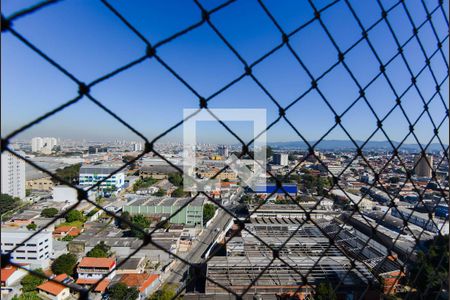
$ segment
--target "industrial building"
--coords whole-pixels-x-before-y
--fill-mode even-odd
[[[104,179],[117,170],[122,166],[106,165],[83,165],[80,167],[79,182],[80,186],[91,186]],[[105,181],[101,183],[100,187],[104,189],[119,189],[123,187],[125,183],[125,171],[121,170]]]
[[[176,224],[181,224],[194,226],[203,224],[203,204],[205,200],[203,197],[198,197],[193,200],[191,198],[153,197],[145,199],[140,199],[123,207],[123,211],[131,214],[132,215],[140,214],[151,217],[163,219],[168,218],[183,206],[186,205],[176,215],[170,218],[170,222]],[[185,205],[188,201],[190,203]]]
[[[315,287],[324,282],[330,283],[335,287],[338,298],[369,299],[379,299],[380,285],[387,291],[395,291],[398,280],[402,275],[400,271],[401,264],[395,257],[391,257],[386,248],[378,243],[367,241],[368,237],[360,233],[356,234],[355,230],[336,219],[331,220],[317,219],[314,224],[303,220],[283,217],[265,218],[273,222],[260,223],[263,218],[251,218],[251,223],[246,225],[246,229],[226,243],[226,256],[217,256],[210,259],[207,266],[207,275],[212,281],[206,280],[205,295],[222,295],[230,293],[219,285],[222,285],[238,294],[246,291],[252,294],[258,293],[263,297],[297,292],[301,299],[311,295]],[[279,249],[277,254],[280,258],[275,258],[272,249]],[[330,245],[330,237],[334,239],[335,243]],[[303,281],[303,276],[307,278],[307,283]]]
[[[53,245],[52,230],[45,229],[37,233],[30,231],[25,228],[3,227],[1,229],[1,253],[4,254],[10,253],[15,247],[20,246],[11,253],[11,261],[15,263],[31,265],[31,268],[47,268],[50,264],[50,260],[53,250]],[[31,237],[34,233],[35,234],[32,238],[24,243],[24,241]]]

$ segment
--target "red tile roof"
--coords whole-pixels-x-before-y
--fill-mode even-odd
[[[121,277],[120,281],[130,287],[134,287],[138,288],[139,291],[142,292],[156,280],[159,278],[159,275],[155,274],[141,273],[143,274],[126,274]]]
[[[61,284],[52,281],[48,281],[36,287],[38,288],[36,289],[42,290],[46,292],[56,296],[60,294],[63,290],[67,288],[67,287]],[[61,274],[52,279],[61,282],[65,279],[68,278],[68,274]]]
[[[83,257],[81,261],[78,265],[78,267],[93,268],[106,268],[111,269],[115,264],[115,259],[109,258],[103,258],[87,257]]]
[[[53,231],[53,234],[57,234],[56,235],[60,234],[65,233],[68,235],[72,236],[76,236],[80,234],[82,232],[78,228],[74,226],[69,226],[65,225],[57,228]]]
[[[1,281],[2,283],[6,282],[9,277],[17,270],[17,267],[9,265],[4,268],[1,268]]]
[[[76,283],[80,285],[93,285],[98,283],[99,279],[88,279],[81,278],[77,279]],[[104,292],[109,284],[110,282],[110,280],[106,278],[101,281],[94,290],[94,291],[99,292]]]

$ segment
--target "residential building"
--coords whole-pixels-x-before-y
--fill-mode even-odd
[[[6,151],[1,154],[1,193],[9,195],[13,197],[17,197],[21,199],[25,198],[25,162],[17,157]]]
[[[123,274],[118,282],[123,283],[129,287],[135,287],[139,291],[140,295],[140,299],[145,299],[154,292],[160,283],[159,279],[160,275],[156,274],[141,273],[141,274]]]
[[[139,152],[143,151],[143,147],[142,143],[134,143],[133,146],[133,151],[135,152]]]
[[[57,139],[53,137],[45,137],[43,138],[39,137],[35,137],[31,140],[31,144],[32,152],[40,153],[49,154],[53,151],[54,147],[58,145]]]
[[[83,257],[77,267],[78,278],[76,282],[77,284],[82,285],[88,287],[97,284],[100,280],[100,282],[95,289],[96,292],[104,292],[109,284],[111,280],[115,275],[116,261],[114,258],[103,258],[87,257]],[[111,273],[107,275],[110,271]]]
[[[67,286],[51,281],[47,281],[37,286],[38,293],[45,299],[56,300],[64,300],[70,298],[70,290]],[[73,279],[66,274],[60,274],[51,279],[67,284],[73,282]]]
[[[272,163],[276,165],[278,165],[287,166],[289,162],[288,159],[288,154],[282,153],[274,153],[272,157]]]
[[[106,165],[82,165],[80,169],[79,180],[79,184],[84,187],[91,186],[104,179],[121,167],[122,166]],[[101,188],[106,189],[119,189],[123,187],[125,182],[125,171],[121,170],[110,178],[100,184]]]
[[[218,147],[218,154],[224,158],[227,158],[229,156],[228,147],[224,145],[222,145]]]
[[[25,270],[12,265],[8,265],[3,268],[1,268],[1,292],[2,298],[8,295],[8,296],[12,296],[15,292],[17,293],[20,291],[16,287],[24,276],[28,274],[29,273]]]
[[[50,259],[53,249],[52,231],[45,229],[35,235],[30,240],[23,242],[36,232],[30,231],[24,228],[2,227],[1,230],[1,253],[4,254],[8,253],[13,250],[16,246],[20,246],[11,253],[11,261],[15,263],[26,264],[30,264],[32,268],[47,268],[50,263]]]
[[[414,171],[416,175],[416,176],[421,177],[431,178],[432,176],[433,156],[429,155],[427,155],[419,154],[415,159],[414,164],[415,166]]]

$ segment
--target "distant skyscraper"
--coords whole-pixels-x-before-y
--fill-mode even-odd
[[[1,193],[7,194],[14,197],[25,198],[25,162],[18,158],[8,152],[1,153]]]
[[[275,153],[274,155],[273,153],[272,160],[273,164],[285,166],[289,165],[288,164],[288,154],[282,153]]]
[[[415,166],[414,171],[417,177],[424,177],[431,178],[432,176],[433,157],[430,155],[425,155],[419,154],[415,159]]]
[[[43,139],[40,137],[34,137],[33,139],[32,137],[31,144],[32,152],[40,152],[43,146]]]
[[[141,152],[143,149],[142,143],[134,143],[133,146],[133,150],[136,152]]]
[[[229,154],[228,151],[228,147],[224,145],[222,145],[218,147],[218,154],[223,157],[227,158]]]
[[[33,152],[40,152],[46,154],[50,154],[55,146],[57,146],[58,143],[56,138],[52,137],[46,137],[42,138],[40,137],[36,137],[31,140],[32,153]]]

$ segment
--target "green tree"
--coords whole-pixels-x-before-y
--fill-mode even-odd
[[[21,281],[22,289],[23,292],[31,292],[36,290],[36,287],[44,282],[44,278],[30,273],[23,277]],[[44,276],[44,272],[40,269],[35,269],[34,271]]]
[[[417,289],[420,294],[424,299],[428,297],[435,298],[437,293],[441,290],[441,285],[448,286],[449,245],[449,235],[437,236],[432,240],[426,242],[424,250],[418,252],[418,261],[411,265],[411,269],[409,279],[409,285]]]
[[[71,241],[76,237],[69,235],[64,236],[61,240],[62,241],[67,241],[67,242]]]
[[[161,188],[153,195],[160,197],[164,196],[166,193],[167,192],[163,189]]]
[[[121,220],[125,220],[131,222],[131,217],[129,212],[127,211],[124,212],[122,212],[121,217],[122,218],[118,218],[118,224],[119,228],[124,229],[128,229],[129,227],[129,225],[125,222]]]
[[[216,210],[216,206],[210,203],[206,203],[203,208],[203,224],[206,224],[214,215]]]
[[[109,257],[110,255],[110,249],[111,247],[105,244],[104,241],[101,241],[101,242],[91,249],[87,254],[88,257]]]
[[[185,196],[185,192],[184,192],[182,187],[178,187],[177,189],[172,192],[171,196],[174,197],[179,198]]]
[[[314,295],[314,300],[336,300],[337,298],[333,288],[331,284],[329,283],[321,282],[316,288]]]
[[[51,218],[55,217],[58,213],[59,212],[58,209],[51,207],[53,208],[46,208],[41,211],[41,215],[42,217]]]
[[[109,295],[111,300],[125,300],[123,299],[129,300],[133,300],[137,299],[139,295],[139,291],[134,287],[129,287],[123,283],[118,283],[113,285],[109,288],[108,289]]]
[[[176,294],[176,287],[173,285],[166,284],[162,286],[163,287],[151,295],[148,299],[151,300],[170,300],[174,298]]]
[[[75,268],[77,261],[77,257],[70,253],[66,253],[68,254],[63,254],[54,260],[54,261],[51,266],[51,270],[56,274],[62,274],[64,273],[70,276],[74,274]]]
[[[25,196],[27,197],[31,195],[32,191],[31,189],[26,189],[26,195]]]
[[[73,183],[78,183],[79,175],[80,171],[81,163],[71,165],[55,171],[56,175],[61,178],[68,182]],[[56,181],[57,183],[57,180],[53,180]]]
[[[29,230],[31,230],[35,231],[37,229],[37,225],[33,222],[29,224],[25,227]]]
[[[178,187],[182,186],[183,184],[183,178],[181,174],[179,173],[171,173],[170,175],[169,173],[168,179],[171,183]]]
[[[148,227],[149,227],[150,223],[147,218],[143,215],[141,214],[137,214],[139,215],[136,215],[131,218],[131,222],[139,228],[145,231]],[[140,231],[135,228],[131,228],[131,235],[139,238],[143,238],[144,236],[144,234]]]
[[[82,221],[85,219],[81,211],[76,210],[72,210],[68,212],[65,217],[67,222]]]
[[[21,202],[19,198],[10,196],[11,195],[5,194],[1,194],[0,197],[0,214],[3,214],[20,206]]]

